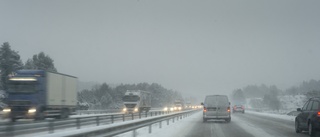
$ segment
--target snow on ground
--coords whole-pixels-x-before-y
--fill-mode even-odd
[[[295,119],[295,116],[291,116],[284,114],[274,114],[270,113],[262,112],[248,111],[247,109],[246,113],[252,114],[259,115],[267,117],[269,117],[281,119],[292,121],[296,120]]]
[[[81,129],[70,128],[55,130],[55,133],[49,134],[48,135],[48,131],[44,131],[46,132],[31,134],[18,136],[21,137],[31,137],[35,136],[50,137],[58,137],[71,135],[77,133],[83,133],[96,130],[103,129],[110,127],[126,124],[133,123],[139,121],[143,121],[149,119],[158,118],[156,117],[161,117],[164,115],[158,115],[160,116],[156,116],[140,119],[132,120],[123,122],[121,121],[118,122],[113,124],[103,125],[98,126],[92,125],[84,127],[82,125]],[[162,124],[164,128],[165,124],[164,121]],[[132,131],[131,134],[129,133],[131,137],[132,135]],[[175,122],[178,123],[176,120],[175,118]],[[182,120],[178,120],[180,121],[184,120],[183,118]],[[170,125],[172,124],[170,120]],[[148,133],[148,128],[147,131],[146,133]],[[159,126],[160,125],[156,126],[159,127]],[[138,132],[140,131],[138,130],[137,130]],[[145,128],[140,128],[143,129]],[[149,137],[149,135],[147,136]]]
[[[307,98],[305,95],[285,95],[283,96],[279,96],[279,101],[280,99],[282,109],[287,110],[296,110],[297,108],[301,108],[304,104],[306,102]]]

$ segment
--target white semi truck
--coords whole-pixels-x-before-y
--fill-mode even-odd
[[[8,82],[8,91],[7,89],[8,97],[7,108],[3,109],[4,117],[9,118],[13,121],[17,119],[43,119],[48,117],[57,118],[67,118],[70,114],[74,114],[77,103],[77,78],[73,76],[68,75],[59,73],[55,73],[42,70],[18,70],[14,76],[9,77]]]
[[[128,90],[123,97],[123,101],[124,107],[123,112],[128,113],[140,112],[144,111],[148,112],[151,108],[151,96],[150,92],[146,91],[136,90]]]

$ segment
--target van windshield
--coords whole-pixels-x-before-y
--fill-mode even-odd
[[[225,96],[208,96],[207,98],[206,96],[205,103],[206,107],[222,106],[228,106],[228,98]]]

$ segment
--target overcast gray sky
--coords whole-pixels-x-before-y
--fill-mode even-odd
[[[156,82],[169,89],[177,90],[187,95],[226,94],[237,88],[241,88],[250,84],[259,84],[275,85],[282,89],[298,84],[304,80],[314,79],[319,80],[320,62],[320,0],[268,0],[264,1],[248,0],[156,0],[55,0],[0,0],[0,43],[9,42],[12,48],[20,53],[23,62],[42,51],[54,59],[55,65],[59,72],[77,76],[82,81],[90,81],[105,82],[113,84],[123,83]]]

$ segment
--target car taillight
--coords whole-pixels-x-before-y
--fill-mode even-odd
[[[320,117],[320,111],[318,111],[317,114],[318,117]]]
[[[230,112],[230,107],[229,108],[228,106],[227,111]]]
[[[205,108],[204,106],[203,111],[206,112],[207,110],[206,106]]]

